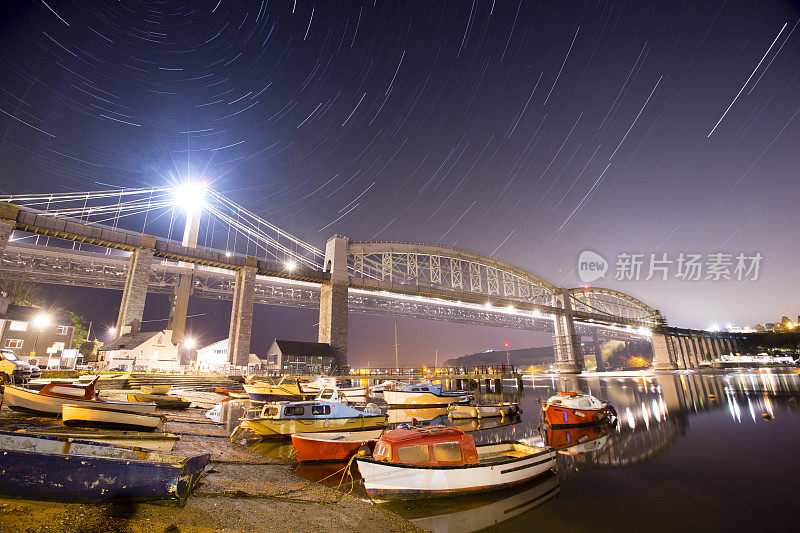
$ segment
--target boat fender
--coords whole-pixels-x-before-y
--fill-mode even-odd
[[[328,428],[330,427],[330,421],[326,419],[323,423],[323,427],[327,429]]]

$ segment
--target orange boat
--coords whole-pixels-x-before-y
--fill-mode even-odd
[[[557,450],[560,454],[574,456],[582,455],[596,451],[603,448],[606,444],[613,429],[613,424],[607,423],[575,428],[554,428],[550,427],[546,428],[545,437],[546,444]]]
[[[380,438],[383,433],[383,429],[353,432],[296,433],[291,435],[292,444],[296,453],[296,458],[301,462],[332,462],[347,461],[356,454],[363,444],[369,446],[370,450],[374,449],[376,440]]]
[[[616,416],[615,410],[608,402],[602,401],[591,395],[582,393],[578,391],[571,391],[567,392],[560,392],[546,400],[542,405],[542,417],[545,427],[579,427],[595,425],[610,421]]]

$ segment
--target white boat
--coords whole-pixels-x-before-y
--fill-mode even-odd
[[[325,390],[336,390],[344,400],[353,403],[367,403],[368,389],[366,386],[349,387],[343,387],[334,377],[318,376],[311,381],[302,385],[303,389],[309,391],[316,393],[320,393]]]
[[[410,383],[403,382],[392,380],[386,380],[378,384],[373,386],[368,389],[371,394],[381,394],[387,390],[396,390],[394,389],[405,387],[410,385]]]
[[[157,451],[167,452],[172,451],[180,437],[175,434],[132,431],[86,432],[76,432],[72,430],[20,430],[19,433],[37,436],[48,436],[94,442],[126,447],[134,447]]]
[[[430,384],[422,384],[418,385],[410,385],[394,390],[384,390],[384,399],[389,405],[398,406],[434,406],[441,405],[445,406],[450,404],[467,402],[473,399],[472,395],[466,392],[460,391],[444,391],[438,386]]]
[[[35,391],[15,386],[5,386],[3,393],[3,403],[13,410],[48,416],[60,416],[63,405],[68,404],[117,410],[140,413],[154,413],[157,405],[152,403],[108,401],[95,396],[93,386],[79,386],[57,383],[47,385],[40,391]]]
[[[521,442],[505,442],[476,446],[471,436],[457,429],[443,426],[425,428],[397,429],[385,434],[377,443],[372,457],[355,457],[367,491],[373,500],[406,499],[440,497],[450,497],[454,495],[497,490],[525,482],[549,471],[555,466],[556,451],[549,447],[534,447]]]
[[[90,427],[105,427],[118,429],[139,430],[154,430],[160,428],[164,421],[163,417],[151,414],[130,412],[91,406],[84,406],[65,404],[62,408],[62,420],[65,426]]]
[[[495,403],[480,403],[473,405],[453,405],[448,407],[448,415],[451,419],[460,418],[484,418],[503,417],[520,412],[518,403],[512,402],[497,402]]]

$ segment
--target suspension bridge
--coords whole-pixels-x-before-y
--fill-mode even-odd
[[[599,338],[652,338],[656,368],[696,368],[702,360],[737,350],[735,335],[669,328],[658,310],[623,292],[595,287],[560,288],[521,268],[472,252],[419,243],[383,242],[353,242],[339,234],[329,238],[324,251],[287,232],[201,183],[187,183],[175,186],[45,194],[0,195],[0,278],[26,280],[31,282],[122,290],[122,297],[116,325],[118,336],[140,331],[147,293],[167,293],[173,298],[168,327],[175,345],[183,342],[190,296],[232,301],[228,354],[232,365],[246,366],[250,351],[253,305],[262,304],[319,309],[319,342],[330,344],[341,366],[347,363],[347,314],[355,312],[552,332],[558,370],[570,374],[584,370],[582,337],[593,337],[596,348]]]

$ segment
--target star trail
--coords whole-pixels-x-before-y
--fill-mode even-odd
[[[560,285],[580,286],[575,267],[581,250],[592,249],[611,260],[621,252],[760,252],[764,257],[764,275],[757,283],[602,280],[655,305],[678,325],[705,327],[707,321],[748,324],[798,312],[797,270],[798,182],[800,165],[800,44],[798,3],[786,1],[598,2],[498,1],[405,2],[235,1],[35,1],[3,3],[0,72],[0,193],[39,193],[166,185],[202,176],[218,192],[320,248],[334,232],[358,240],[417,241],[470,250],[511,263]],[[367,344],[356,349],[355,360],[367,357]],[[452,351],[472,351],[454,341]]]

